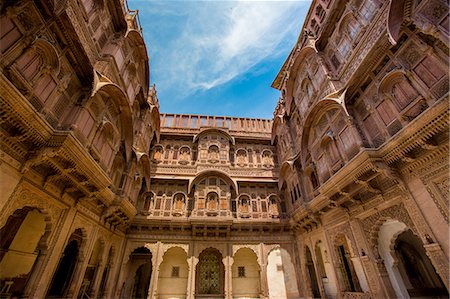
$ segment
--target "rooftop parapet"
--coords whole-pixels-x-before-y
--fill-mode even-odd
[[[232,133],[233,132],[267,134],[271,135],[272,120],[268,119],[246,118],[222,116],[192,115],[190,114],[161,114],[161,130],[166,132],[179,129],[184,131],[188,130],[189,131],[198,132],[202,128],[210,127],[211,128],[218,128],[228,130]]]

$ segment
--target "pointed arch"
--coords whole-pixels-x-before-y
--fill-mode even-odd
[[[233,146],[235,143],[234,137],[233,137],[225,130],[218,128],[206,128],[199,133],[194,136],[193,141],[194,143],[198,141],[200,137],[204,135],[209,133],[214,132],[221,134],[225,137],[230,141]]]
[[[150,83],[149,72],[150,74],[149,69],[148,56],[146,46],[143,38],[141,33],[138,31],[134,29],[128,29],[128,30],[125,35],[125,38],[130,40],[131,41],[136,45],[138,49],[140,54],[142,55],[143,61],[142,65],[144,66],[144,77],[145,75],[144,81],[145,93],[148,93],[148,87]]]
[[[132,113],[130,106],[127,100],[127,96],[120,87],[113,83],[108,79],[100,74],[101,78],[97,77],[92,95],[92,97],[98,94],[101,95],[105,95],[109,96],[109,100],[113,101],[119,110],[120,128],[121,139],[125,141],[125,150],[126,154],[127,162],[130,160],[134,136],[133,128]],[[99,79],[107,79],[101,81]]]
[[[333,109],[337,109],[343,112],[347,116],[349,115],[344,103],[346,90],[342,90],[333,93],[321,100],[315,105],[307,112],[303,128],[302,138],[301,145],[302,159],[301,161],[304,166],[306,163],[306,159],[308,152],[309,133],[314,122],[320,115],[329,110]]]
[[[232,187],[233,187],[235,194],[239,194],[237,182],[230,177],[229,175],[222,171],[218,170],[206,170],[197,174],[197,176],[193,179],[191,179],[188,188],[188,194],[190,194],[194,186],[198,183],[204,178],[211,176],[216,176],[223,179],[226,182]]]

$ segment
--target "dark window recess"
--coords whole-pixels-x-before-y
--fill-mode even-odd
[[[373,73],[375,76],[380,72],[382,68],[384,68],[390,60],[389,56],[385,56],[383,59],[377,66],[373,71]]]
[[[172,270],[171,277],[179,277],[179,273],[180,267],[176,266],[172,267]]]
[[[243,266],[239,266],[238,269],[238,277],[245,277],[245,267]]]
[[[399,48],[405,43],[408,38],[409,37],[405,34],[402,34],[397,43],[395,46],[391,47],[390,51],[394,54],[395,53],[396,53]]]

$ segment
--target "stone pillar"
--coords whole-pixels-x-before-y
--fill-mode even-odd
[[[163,259],[162,244],[163,243],[159,242],[158,241],[156,251],[156,255],[152,260],[152,272],[151,276],[150,281],[148,296],[147,298],[151,299],[153,298],[157,298],[157,291],[159,274],[159,270],[160,264],[161,264]]]
[[[377,258],[375,262],[381,282],[381,286],[383,291],[386,298],[394,298],[397,296],[395,292],[384,262],[381,258]],[[370,259],[367,257],[363,257],[368,259]]]
[[[195,299],[195,295],[196,275],[196,267],[199,261],[198,257],[192,256],[188,258],[188,265],[189,269],[187,287],[186,295],[186,299]]]
[[[434,268],[435,266],[436,271],[441,278],[447,289],[448,291],[449,289],[449,263],[441,247],[436,243],[431,243],[433,244],[428,244],[424,245],[425,250],[427,255],[430,259],[432,261]]]
[[[268,298],[268,290],[267,271],[267,262],[265,257],[262,253],[261,256],[261,261],[259,261],[260,271],[260,298],[264,298],[264,299]]]
[[[101,282],[102,277],[105,269],[105,265],[103,261],[101,262],[100,262],[97,268],[94,279],[91,286],[91,290],[87,290],[90,292],[89,295],[92,298],[97,298],[97,296],[99,285]]]
[[[66,215],[62,217],[61,220],[55,230],[55,235],[59,236],[55,240],[53,246],[49,246],[48,252],[47,256],[43,256],[42,266],[38,269],[36,267],[36,277],[35,281],[31,281],[28,283],[26,291],[30,298],[44,298],[51,282],[51,280],[58,264],[65,245],[67,235],[69,231],[76,213],[76,208],[71,208],[66,211]]]
[[[48,250],[42,249],[44,250],[40,250],[39,254],[34,264],[30,275],[28,279],[28,282],[25,288],[24,292],[23,297],[27,298],[31,295],[32,288],[38,279],[44,265],[44,261],[46,260],[47,256]]]
[[[80,256],[77,261],[71,280],[70,284],[66,297],[69,298],[77,298],[78,292],[79,292],[79,288],[82,282],[82,278],[84,277],[85,261],[87,262],[89,260],[84,257],[86,256]]]
[[[377,267],[375,263],[365,254],[370,252],[370,247],[367,241],[361,226],[358,219],[350,219],[350,226],[355,240],[356,246],[359,252],[355,252],[356,258],[360,264],[364,273],[365,278],[369,292],[378,298],[386,298],[386,294],[384,288],[389,286],[392,290],[392,285],[386,286],[381,281],[379,273],[377,273]],[[360,281],[361,287],[363,287],[363,282]],[[361,253],[364,252],[364,255]]]
[[[232,299],[232,270],[233,258],[229,256],[227,256],[222,260],[225,268],[225,279],[224,283],[225,299]]]

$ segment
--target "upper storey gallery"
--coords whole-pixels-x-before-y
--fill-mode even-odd
[[[152,146],[153,162],[159,164],[177,165],[181,166],[204,165],[204,169],[213,168],[229,172],[229,167],[244,168],[260,168],[261,173],[252,176],[273,177],[273,173],[276,163],[275,147],[271,145],[270,138],[272,121],[267,119],[259,119],[213,116],[161,114],[161,142]],[[268,173],[263,173],[263,169],[267,169]],[[153,170],[158,172],[158,167]],[[231,175],[239,176],[237,173]]]
[[[272,137],[278,146],[279,162],[288,161],[304,174],[304,196],[310,199],[316,195],[315,190],[359,153],[361,148],[378,148],[394,138],[400,131],[419,119],[419,116],[430,115],[432,109],[441,111],[448,93],[448,3],[440,0],[404,1],[357,0],[341,1],[315,0],[312,4],[297,43],[271,86],[281,91],[282,96],[276,108]],[[433,144],[436,140],[420,141]]]
[[[133,190],[139,188],[149,166],[148,152],[151,140],[159,137],[159,107],[155,89],[149,86],[149,60],[136,12],[127,10],[121,0],[105,1],[101,0],[61,1],[40,0],[36,1],[7,1],[2,4],[0,22],[1,33],[0,40],[0,84],[3,116],[1,141],[7,153],[22,164],[22,173],[30,171],[43,178],[46,187],[56,189],[58,193],[78,200],[84,198],[96,199],[87,202],[95,203],[92,209],[106,217],[110,217],[108,208],[112,202],[123,202],[124,208],[115,208],[123,225],[134,215],[132,204],[135,200]]]

